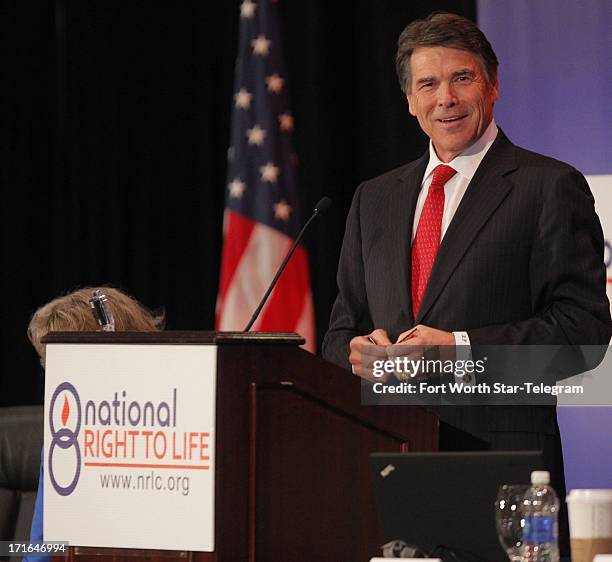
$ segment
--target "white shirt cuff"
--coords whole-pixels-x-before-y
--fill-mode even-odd
[[[455,339],[456,348],[455,352],[456,356],[456,360],[471,360],[471,345],[468,333],[464,331],[452,332]],[[471,373],[460,377],[455,374],[455,381],[471,385],[475,384],[475,374]]]
[[[456,332],[452,332],[455,339],[455,346],[469,346],[471,345],[469,337],[466,331],[458,331]],[[458,357],[460,352],[464,350],[457,350]],[[463,356],[460,358],[468,358]]]

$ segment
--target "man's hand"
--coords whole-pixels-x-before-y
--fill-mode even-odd
[[[373,359],[375,354],[380,353],[382,359],[387,359],[386,346],[392,345],[387,333],[384,329],[377,329],[367,335],[352,338],[349,345],[350,349],[349,361],[351,365],[353,373],[369,380],[382,380],[371,376],[372,365],[363,365],[363,355],[362,351],[364,346],[371,346],[368,352],[368,358]],[[372,346],[383,346],[377,348]]]
[[[388,348],[388,354],[390,358],[403,357],[407,357],[412,360],[417,360],[421,358],[431,358],[447,360],[456,360],[456,342],[453,333],[440,330],[422,325],[418,325],[400,334],[394,346]],[[425,380],[430,376],[426,373],[413,373],[412,378],[416,380]],[[404,380],[401,376],[397,378]]]
[[[407,345],[432,346],[455,346],[455,338],[453,333],[440,330],[422,325],[418,325],[402,333],[397,339],[396,344]]]

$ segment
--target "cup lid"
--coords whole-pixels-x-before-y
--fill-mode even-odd
[[[566,501],[603,501],[607,502],[612,501],[612,489],[572,489],[566,499]]]

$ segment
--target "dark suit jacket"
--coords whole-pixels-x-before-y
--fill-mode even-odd
[[[411,235],[416,202],[429,155],[360,185],[355,194],[347,222],[337,277],[339,292],[323,344],[323,357],[348,369],[349,342],[354,336],[367,334],[375,328],[385,328],[392,340],[417,323],[448,331],[467,331],[472,346],[516,344],[607,344],[611,336],[609,304],[605,293],[606,273],[603,261],[603,238],[592,195],[583,176],[569,165],[514,146],[501,131],[477,170],[443,238],[418,315],[414,319],[410,297]],[[446,421],[471,433],[502,430],[553,433],[558,432],[553,408],[482,407],[446,409]]]

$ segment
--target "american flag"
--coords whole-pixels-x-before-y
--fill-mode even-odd
[[[236,68],[231,137],[231,145],[228,152],[228,179],[224,220],[224,237],[220,286],[217,304],[217,330],[243,330],[300,229],[301,221],[295,173],[295,156],[292,145],[293,117],[289,108],[286,74],[282,53],[278,7],[276,2],[244,0],[240,7],[240,42]],[[296,251],[253,327],[256,331],[296,331],[306,339],[306,348],[314,352],[315,342],[314,318],[307,252],[300,246]]]

